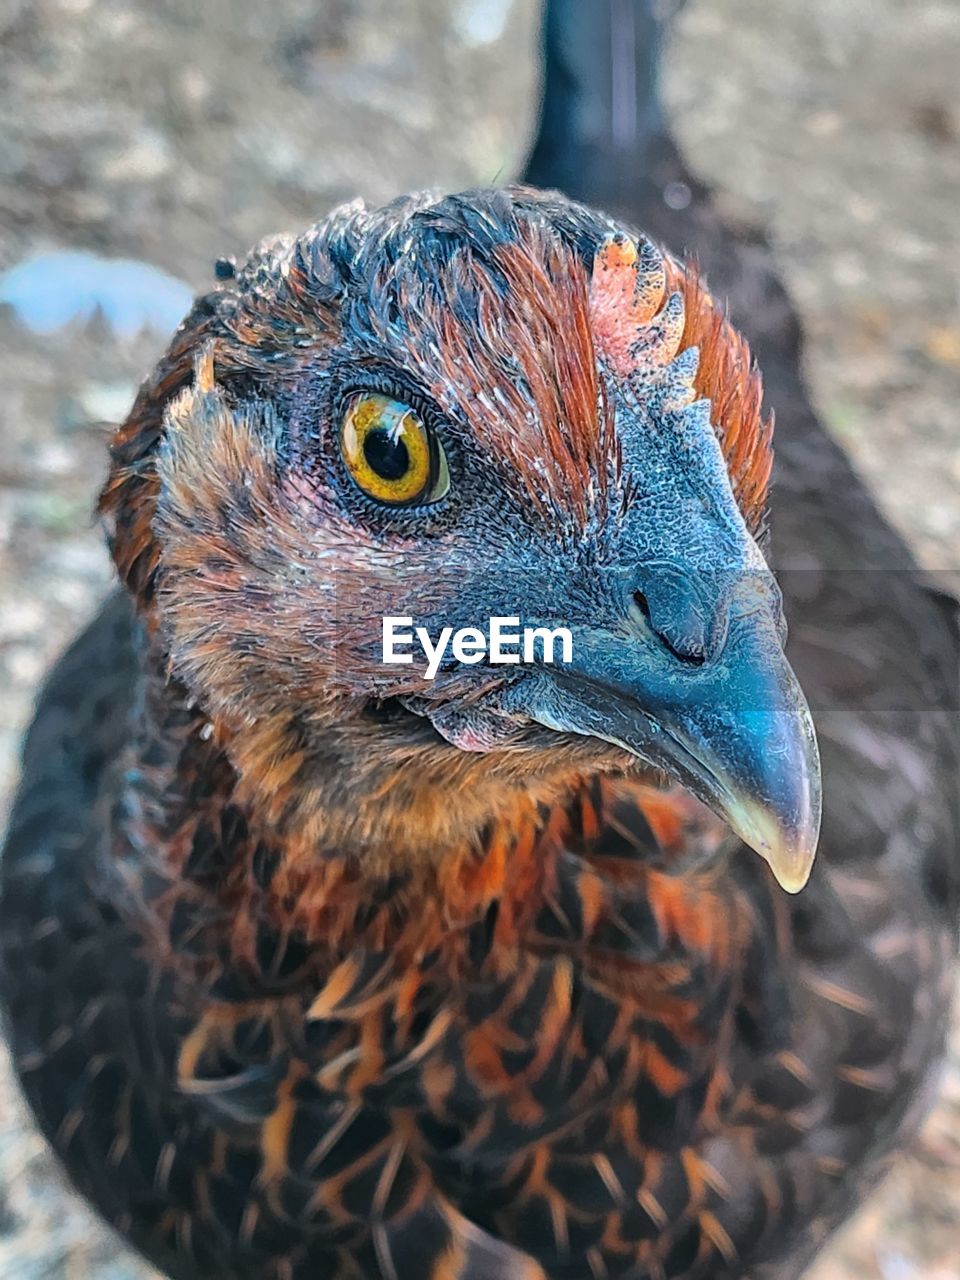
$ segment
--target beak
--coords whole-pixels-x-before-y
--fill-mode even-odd
[[[633,628],[629,633],[582,628],[573,634],[573,663],[539,668],[516,687],[517,701],[534,721],[560,732],[588,735],[614,743],[678,780],[714,811],[751,847],[767,860],[782,888],[798,893],[809,877],[817,846],[821,816],[821,782],[818,750],[810,711],[782,648],[777,616],[767,600],[756,601],[732,612],[721,651],[698,665],[683,660],[651,634]]]

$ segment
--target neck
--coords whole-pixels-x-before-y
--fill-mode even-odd
[[[424,955],[449,935],[480,927],[493,902],[526,902],[532,912],[540,898],[543,840],[552,818],[538,803],[538,791],[516,786],[496,804],[470,788],[468,774],[459,779],[458,801],[438,785],[445,762],[426,753],[418,782],[391,782],[388,769],[371,765],[368,790],[355,799],[337,771],[337,734],[331,735],[328,782],[310,787],[310,802],[299,807],[277,803],[280,792],[295,786],[296,776],[279,756],[274,762],[277,790],[263,791],[265,773],[242,773],[232,749],[239,739],[213,724],[180,683],[166,679],[155,650],[145,662],[134,736],[121,768],[119,803],[112,805],[115,845],[121,863],[139,859],[144,882],[154,887],[148,903],[158,947],[179,968],[198,962],[198,972],[238,975],[244,996],[293,981],[302,969],[338,962],[358,946]],[[371,731],[369,757],[376,759],[376,738]],[[507,912],[513,930],[520,926],[516,913]]]
[[[538,803],[536,789],[518,787],[500,810],[464,794],[463,805],[477,805],[439,857],[414,857],[409,843],[404,858],[345,851],[328,837],[315,841],[306,823],[281,833],[246,776],[242,779],[203,712],[151,661],[144,676],[140,730],[130,750],[117,833],[120,856],[146,858],[151,935],[168,963],[226,1000],[256,1000],[315,985],[362,953],[389,957],[402,973],[435,955],[446,980],[454,985],[515,966],[523,955],[564,954],[573,946],[586,957],[593,977],[612,993],[626,992],[679,1022],[700,1017],[677,986],[678,955],[703,969],[706,992],[718,993],[728,978],[736,884],[716,874],[723,829],[689,797],[655,790],[638,781],[598,776],[552,783],[553,800]],[[450,792],[440,792],[422,819],[436,833],[449,824]],[[376,813],[389,814],[390,787],[359,801],[368,833]],[[343,801],[327,815],[332,828],[350,829]],[[722,999],[710,1016],[724,1017]],[[425,768],[423,788],[429,791],[431,772]],[[390,848],[385,834],[376,848]]]
[[[240,711],[220,697],[213,709],[201,695],[192,699],[184,684],[168,676],[170,664],[161,629],[155,629],[144,653],[145,690],[141,736],[145,756],[167,761],[169,797],[183,795],[183,775],[205,773],[217,778],[221,802],[229,797],[263,836],[300,850],[311,867],[318,858],[352,858],[374,878],[434,866],[461,851],[477,851],[490,828],[521,826],[531,814],[563,802],[592,772],[624,770],[631,760],[622,750],[588,738],[540,732],[538,741],[513,741],[488,751],[466,751],[444,739],[429,720],[394,702],[374,705],[362,699],[301,701],[264,696]]]
[[[652,0],[595,0],[587,5],[578,0],[547,0],[544,23],[544,56],[545,74],[539,130],[523,178],[534,185],[558,188],[577,199],[616,205],[619,196],[637,200],[637,182],[652,180],[661,162],[673,158],[673,145],[668,136],[660,93],[660,69],[666,32],[661,5]]]
[[[251,837],[282,849],[285,862],[308,874],[333,859],[351,864],[372,881],[400,874],[426,875],[451,859],[478,856],[493,832],[524,830],[578,789],[588,771],[583,748],[536,755],[530,752],[468,753],[443,741],[428,722],[409,713],[363,712],[319,728],[306,725],[302,718],[266,717],[236,730],[209,713],[178,680],[169,678],[166,655],[155,637],[147,643],[135,736],[124,764],[131,841],[141,847],[157,844],[157,832],[178,834],[166,842],[177,872],[187,854],[184,833],[196,816],[198,792],[209,806],[236,809]]]

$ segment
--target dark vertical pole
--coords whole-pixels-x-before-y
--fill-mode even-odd
[[[543,37],[544,79],[539,130],[523,177],[534,185],[557,187],[576,198],[599,200],[623,197],[641,181],[655,180],[658,161],[671,150],[660,95],[660,66],[667,22],[680,5],[674,0],[545,0]]]

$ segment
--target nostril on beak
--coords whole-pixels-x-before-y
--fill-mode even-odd
[[[676,643],[658,627],[653,620],[648,598],[640,591],[633,591],[633,602],[650,630],[660,641],[669,652],[680,661],[690,666],[702,666],[707,659],[703,646],[692,640]]]
[[[640,591],[633,592],[633,600],[646,622],[652,626],[649,603],[645,595]]]

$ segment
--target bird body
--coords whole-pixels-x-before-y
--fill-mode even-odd
[[[796,672],[817,718],[826,797],[819,851],[818,757],[805,702],[783,652],[779,594],[764,559],[772,430],[749,349],[695,269],[622,222],[561,197],[520,187],[338,210],[302,236],[264,242],[222,287],[197,302],[117,435],[102,503],[122,588],[60,662],[40,698],[3,861],[0,947],[13,1050],[27,1097],[79,1190],[153,1263],[178,1280],[666,1278],[796,1276],[921,1113],[945,1027],[958,901],[956,647],[949,620],[804,406],[779,296],[760,271],[745,275],[762,305],[785,445],[774,515]],[[432,682],[377,660],[383,615],[470,625],[486,612],[570,624],[575,656],[568,669],[445,662]],[[708,250],[723,242],[701,213]],[[841,573],[837,547],[860,556]]]

